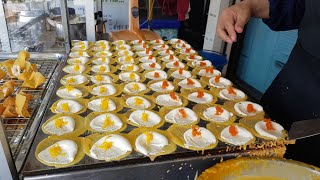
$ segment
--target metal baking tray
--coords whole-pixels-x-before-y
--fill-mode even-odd
[[[44,178],[69,179],[71,178],[84,179],[95,177],[96,176],[89,173],[99,174],[99,177],[105,179],[109,178],[126,179],[142,179],[135,172],[141,171],[151,175],[148,177],[153,177],[154,174],[157,174],[161,171],[166,172],[178,165],[177,162],[182,163],[181,167],[188,163],[188,174],[190,178],[196,173],[196,169],[191,168],[193,163],[203,164],[205,166],[198,166],[204,169],[210,167],[212,162],[216,162],[219,158],[230,158],[238,156],[247,156],[254,151],[260,151],[256,149],[249,149],[245,150],[233,149],[220,141],[216,148],[202,152],[202,151],[197,152],[177,147],[177,150],[171,154],[158,157],[152,162],[146,157],[139,153],[133,151],[130,155],[120,161],[112,162],[107,162],[96,160],[90,157],[86,156],[78,163],[70,167],[62,168],[57,168],[46,166],[38,161],[35,156],[35,150],[40,141],[48,137],[40,128],[36,135],[25,164],[22,171],[23,178],[28,179],[40,179]],[[45,113],[41,121],[39,128],[48,119],[54,115],[51,111],[50,108],[54,102],[60,99],[56,94],[52,94]],[[67,64],[63,62],[61,67],[57,71],[59,75],[57,78],[53,92],[56,92],[57,89],[62,86],[59,81],[62,77],[66,75],[61,69]],[[127,128],[123,133],[129,133],[134,127],[129,124]],[[159,129],[166,130],[171,124],[166,123]],[[208,123],[204,121],[200,121],[199,125],[203,127]],[[84,117],[90,112],[88,111],[80,115]],[[124,109],[118,113],[124,113],[129,109]],[[178,177],[179,173],[175,173],[174,177]],[[87,132],[82,135],[86,136],[90,133]],[[193,103],[186,107],[191,107],[192,109]],[[271,152],[268,156],[274,156]],[[182,170],[179,166],[178,171]],[[145,172],[144,168],[149,170]],[[263,149],[268,151],[268,148]],[[118,74],[120,70],[115,73]],[[132,173],[125,173],[129,171]]]
[[[3,118],[1,119],[7,140],[11,150],[12,158],[16,161],[16,165],[18,170],[20,169],[24,159],[26,150],[30,147],[30,142],[33,138],[35,134],[34,129],[35,125],[37,128],[40,118],[43,114],[44,105],[42,103],[51,91],[49,90],[52,85],[52,78],[55,73],[55,68],[59,65],[61,60],[63,58],[63,54],[43,53],[40,54],[36,53],[31,55],[30,62],[36,64],[39,72],[46,78],[46,82],[42,86],[35,89],[25,88],[21,87],[23,81],[18,80],[14,78],[6,77],[0,80],[0,85],[8,81],[14,81],[16,85],[14,91],[13,96],[20,91],[22,91],[32,96],[32,99],[29,104],[28,110],[31,116],[30,118],[19,117],[15,118]],[[0,54],[0,61],[4,61],[8,59],[15,59],[17,56],[17,54]]]

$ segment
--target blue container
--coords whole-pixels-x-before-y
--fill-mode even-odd
[[[179,37],[178,36],[178,30],[180,27],[180,22],[176,20],[152,20],[151,27],[154,31],[160,35],[164,40],[175,38]],[[144,18],[143,20],[140,20],[140,29],[147,29],[148,27],[148,23],[143,23],[145,22]]]
[[[227,64],[227,60],[225,55],[222,55],[214,52],[202,50],[201,50],[199,51],[198,51],[200,55],[204,57],[205,59],[210,60],[217,70],[222,71],[223,67]]]

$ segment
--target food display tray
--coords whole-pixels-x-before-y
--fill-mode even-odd
[[[64,168],[56,168],[44,165],[37,160],[35,156],[35,151],[38,144],[44,139],[48,137],[41,129],[41,126],[46,120],[55,115],[51,112],[50,108],[54,102],[60,99],[55,93],[62,85],[60,84],[59,80],[67,74],[62,71],[62,67],[67,64],[65,60],[60,67],[56,70],[59,75],[54,83],[56,83],[43,117],[22,171],[22,175],[24,179],[46,179],[50,178],[55,179],[126,179],[148,179],[152,178],[157,179],[194,179],[197,173],[202,171],[223,159],[233,158],[239,156],[247,156],[251,155],[258,156],[279,156],[279,152],[285,152],[285,143],[278,144],[273,142],[265,144],[266,143],[258,139],[257,143],[261,142],[263,145],[255,145],[246,149],[239,147],[231,147],[219,141],[219,143],[217,147],[213,149],[204,151],[193,151],[177,147],[177,150],[171,154],[157,157],[153,162],[147,157],[134,151],[128,156],[120,161],[108,162],[96,160],[88,156],[86,156],[78,163],[72,166]],[[128,124],[128,127],[121,133],[129,133],[134,127]],[[166,122],[160,129],[165,131],[171,124]],[[204,127],[209,122],[200,121],[199,126]],[[130,109],[124,109],[118,113],[122,114]],[[81,114],[81,116],[85,117],[89,111]],[[195,104],[190,103],[187,107],[191,108]],[[81,136],[89,135],[88,131]],[[222,104],[223,102],[218,101],[217,104]],[[115,72],[117,75],[120,71]]]

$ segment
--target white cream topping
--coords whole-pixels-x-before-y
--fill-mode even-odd
[[[105,73],[110,72],[110,68],[109,65],[103,64],[99,65],[96,65],[92,66],[91,71],[95,72],[96,73]]]
[[[169,46],[167,45],[162,46],[164,45],[157,45],[153,47],[153,49],[158,50],[164,50],[169,49]]]
[[[180,52],[180,54],[187,54],[188,55],[197,53],[196,52],[196,51],[192,49],[188,52],[187,53],[187,49],[181,49]]]
[[[234,105],[234,108],[237,113],[242,115],[245,116],[254,116],[259,113],[263,111],[263,107],[261,105],[248,101],[242,101],[244,102],[239,102]],[[248,104],[252,104],[255,111],[256,112],[248,112],[247,108]]]
[[[90,57],[88,53],[84,51],[81,51],[82,53],[82,55],[80,55],[80,51],[78,51],[76,52],[70,52],[69,57],[73,58],[84,57]]]
[[[122,64],[133,64],[135,60],[134,59],[132,56],[123,56],[118,58],[118,62],[120,62]]]
[[[254,138],[252,134],[249,131],[242,127],[237,125],[235,125],[235,127],[237,131],[237,135],[235,136],[231,135],[229,131],[230,126],[227,127],[222,130],[220,134],[221,138],[225,141],[233,145],[234,145],[238,146],[243,145],[247,143]]]
[[[56,135],[60,136],[74,131],[75,127],[75,122],[73,118],[69,116],[63,116],[53,120],[52,120],[45,125],[44,127],[45,131],[46,131],[52,135]],[[55,121],[60,121],[60,120],[63,121],[63,125],[60,127],[55,125]],[[56,119],[60,119],[58,120]]]
[[[160,81],[158,82],[153,83],[150,85],[150,89],[156,92],[165,92],[174,90],[174,88],[173,84],[169,81],[166,82],[168,82],[168,86],[166,88],[162,88],[163,82],[165,81]]]
[[[161,39],[157,39],[159,40],[154,40],[150,41],[150,44],[159,44],[157,45],[161,44],[164,44],[164,41]]]
[[[98,96],[110,96],[115,94],[116,92],[117,94],[117,89],[111,84],[103,84],[105,85],[100,85],[93,88],[92,90],[92,94]]]
[[[182,88],[189,89],[198,88],[202,87],[200,82],[198,80],[191,78],[187,78],[183,80],[182,80],[178,83],[178,87],[179,86]],[[188,80],[190,80],[194,82],[194,84],[190,85],[192,84],[188,84]]]
[[[135,54],[131,51],[127,50],[121,50],[118,52],[118,56],[132,56]]]
[[[95,84],[109,84],[113,82],[113,80],[110,76],[106,75],[95,75],[90,77],[92,82]],[[100,76],[102,78],[101,80],[96,77]]]
[[[95,46],[108,45],[109,45],[109,41],[105,40],[100,40],[95,42]]]
[[[267,123],[263,120],[261,121],[260,121],[255,124],[255,128],[256,132],[257,132],[262,136],[267,137],[273,139],[278,139],[282,137],[283,135],[284,128],[279,124],[275,122],[271,121],[271,124],[273,128],[272,130],[267,129],[266,124]]]
[[[204,59],[202,57],[198,55],[194,55],[194,59],[189,57],[191,56],[190,55],[185,58],[189,61],[201,61]]]
[[[116,50],[119,50],[117,51],[122,50],[130,50],[131,48],[131,46],[126,44],[122,45],[118,45],[116,46]]]
[[[130,42],[135,45],[138,44],[145,44],[145,41],[143,40],[134,40]]]
[[[75,114],[79,112],[83,109],[83,106],[81,104],[74,100],[60,100],[57,104],[57,108],[56,106],[55,112],[59,114],[66,113],[71,114]],[[66,112],[62,107],[63,104],[68,104],[69,110],[69,112]]]
[[[96,53],[95,52],[94,57],[111,57],[112,56],[112,52],[108,51],[101,51]]]
[[[157,96],[156,101],[157,104],[161,106],[166,106],[170,107],[175,106],[180,106],[182,105],[182,101],[180,97],[177,94],[177,100],[171,98],[169,94],[164,94]]]
[[[106,57],[101,57],[103,58],[97,58],[93,59],[92,63],[98,65],[105,64],[109,64],[110,62],[110,58]]]
[[[124,71],[128,71],[135,72],[139,70],[139,66],[138,66],[134,64],[124,64],[120,66],[120,70]]]
[[[161,58],[161,60],[165,62],[178,61],[180,60],[175,56],[174,55],[172,59],[170,59],[170,55],[168,55]]]
[[[176,124],[181,125],[188,125],[193,123],[197,121],[198,119],[198,117],[196,113],[192,110],[188,108],[184,108],[185,107],[181,108],[177,108],[172,110],[168,113],[165,115],[165,119],[167,122]]]
[[[72,64],[79,64],[83,65],[87,63],[89,60],[89,58],[87,57],[80,57],[78,58],[72,58],[68,59],[68,62]]]
[[[124,72],[119,74],[119,79],[126,82],[134,82],[132,81],[136,82],[140,81],[140,76],[135,73],[129,72]],[[132,76],[129,74],[133,74],[134,78],[133,79],[129,78]]]
[[[161,69],[161,65],[155,62],[154,63],[154,67],[153,69],[151,66],[153,63],[153,62],[145,62],[147,63],[142,63],[141,66],[142,68],[148,71],[149,70],[160,70]]]
[[[169,51],[167,50],[161,50],[163,51],[159,51],[158,53],[161,57],[162,56],[174,55],[174,51],[170,50]]]
[[[98,112],[107,112],[114,111],[116,109],[116,105],[114,101],[110,99],[108,99],[108,107],[106,109],[102,109],[101,107],[102,101],[103,100],[101,97],[100,99],[96,99],[92,100],[88,103],[88,108],[93,111]]]
[[[131,96],[133,97],[129,97],[126,101],[126,103],[129,108],[138,109],[146,109],[150,107],[151,107],[151,103],[146,99],[142,97],[138,96]],[[142,101],[141,104],[136,101]]]
[[[139,126],[148,127],[152,127],[160,123],[161,121],[161,117],[157,114],[151,111],[145,110],[136,110],[132,112],[129,117],[129,121],[130,121],[135,124]],[[143,119],[143,116],[145,116],[145,119]]]
[[[207,60],[204,60],[200,61],[193,61],[191,64],[196,67],[211,67],[212,65],[211,61]]]
[[[143,51],[147,48],[150,48],[148,47],[150,46],[146,45],[140,44],[142,45],[136,45],[132,47],[137,51]]]
[[[82,74],[85,70],[86,72],[86,67],[83,65],[78,64],[76,65],[69,65],[63,68],[63,71],[70,74]]]
[[[184,136],[185,144],[183,144],[187,147],[201,148],[205,148],[213,144],[217,141],[215,136],[207,129],[202,127],[199,127],[198,131],[202,134],[200,135],[193,136],[192,129],[192,128],[186,131],[185,130]]]
[[[56,93],[60,98],[67,99],[76,99],[82,97],[83,94],[82,91],[74,87],[73,86],[71,90],[68,90],[68,88],[58,89]]]
[[[154,155],[156,155],[162,152],[164,152],[163,148],[169,144],[169,142],[167,138],[163,135],[159,133],[155,132],[148,132],[151,133],[153,138],[152,139],[149,144],[148,142],[147,144],[147,137],[145,133],[143,133],[136,138],[135,144],[137,151],[147,156]]]
[[[150,50],[147,54],[146,50],[142,51],[137,51],[136,54],[141,57],[148,56],[152,55],[154,53]]]
[[[147,88],[145,84],[137,82],[131,82],[127,84],[124,87],[124,91],[130,93],[138,93],[142,91],[145,91]],[[135,89],[135,86],[138,86],[138,89]]]
[[[120,157],[125,155],[127,153],[132,151],[132,147],[130,143],[127,139],[120,135],[114,134],[110,134],[112,135],[107,135],[103,137],[93,144],[93,145],[90,150],[90,156],[94,158],[95,159],[109,161],[120,158]],[[112,144],[110,148],[108,149],[101,148],[105,142],[111,143]]]
[[[82,45],[88,46],[89,45],[88,41],[85,41],[75,40],[73,41],[72,42],[73,46],[77,46]]]
[[[221,76],[221,72],[215,69],[214,68],[213,73],[207,72],[206,73],[206,69],[201,69],[198,73],[199,77],[200,76],[210,77]]]
[[[101,132],[113,132],[118,130],[122,128],[124,124],[123,123],[119,118],[119,117],[114,114],[109,113],[105,113],[97,116],[93,119],[91,121],[89,125],[90,127],[96,131]],[[111,121],[109,122],[105,123],[107,122],[105,121]]]
[[[97,52],[104,51],[109,51],[110,50],[110,46],[108,45],[102,46],[101,45],[93,47],[93,51]]]
[[[139,58],[139,61],[143,63],[152,62],[156,62],[156,58],[154,57],[150,58],[150,56],[147,56]]]
[[[217,77],[211,77],[213,78],[209,79],[209,85],[217,88],[226,88],[232,85],[231,81],[223,77],[221,77],[219,78],[219,82],[215,82],[215,78]]]
[[[210,121],[214,122],[218,122],[220,123],[228,121],[233,115],[234,114],[230,112],[223,108],[222,107],[223,112],[222,113],[218,112],[217,114],[217,110],[215,106],[214,107],[210,107],[206,109],[203,113],[203,116]]]
[[[74,161],[76,155],[78,151],[78,147],[76,143],[74,141],[70,140],[61,140],[52,145],[48,147],[44,150],[39,153],[38,156],[40,159],[47,163],[58,164],[68,164]],[[56,157],[52,157],[50,154],[50,149],[56,147],[59,146],[61,150],[61,154]]]
[[[185,41],[180,39],[174,38],[168,41],[170,42],[168,43],[173,44],[177,44],[178,42],[178,44],[185,43],[187,43]],[[180,41],[181,42],[179,42],[179,41]]]
[[[185,64],[181,62],[177,61],[172,61],[167,63],[166,62],[166,67],[169,68],[184,68],[185,66]],[[175,63],[178,63],[178,66],[175,65]]]
[[[211,94],[204,92],[204,96],[199,98],[198,96],[198,92],[194,92],[188,95],[188,100],[189,100],[196,103],[203,104],[207,103],[211,103],[213,99],[213,96]]]
[[[181,75],[179,72],[179,70],[175,70],[177,71],[172,72],[171,76],[177,79],[184,79],[189,78],[193,75],[190,74],[192,73],[186,70],[183,70]]]
[[[117,41],[113,41],[112,43],[117,46],[119,45],[123,45],[127,43],[126,42],[125,40],[115,40]]]
[[[79,74],[80,75],[69,76],[62,80],[62,84],[65,85],[77,85],[87,82],[88,80],[86,76]],[[75,81],[73,82],[68,83],[68,80],[69,82],[72,79]]]
[[[190,44],[182,43],[178,43],[180,44],[176,44],[174,47],[177,49],[184,49],[191,48],[191,45]]]
[[[237,100],[245,98],[245,93],[240,90],[233,88],[233,92],[234,90],[235,94],[230,94],[228,90],[229,89],[223,89],[219,92],[219,96],[224,99],[229,100]]]
[[[145,75],[146,78],[154,80],[163,80],[168,78],[166,77],[168,77],[166,72],[162,70],[152,70],[154,71],[147,72]],[[158,72],[159,76],[160,77],[155,77],[155,73],[156,75]]]

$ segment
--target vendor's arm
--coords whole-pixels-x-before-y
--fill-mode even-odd
[[[225,9],[220,16],[219,21],[217,27],[217,32],[220,37],[225,41],[229,43],[231,43],[236,42],[237,38],[237,34],[235,33],[242,33],[245,25],[252,16],[254,17],[263,18],[269,18],[269,0],[245,0],[243,1]],[[280,0],[278,1],[282,1],[284,0]]]

